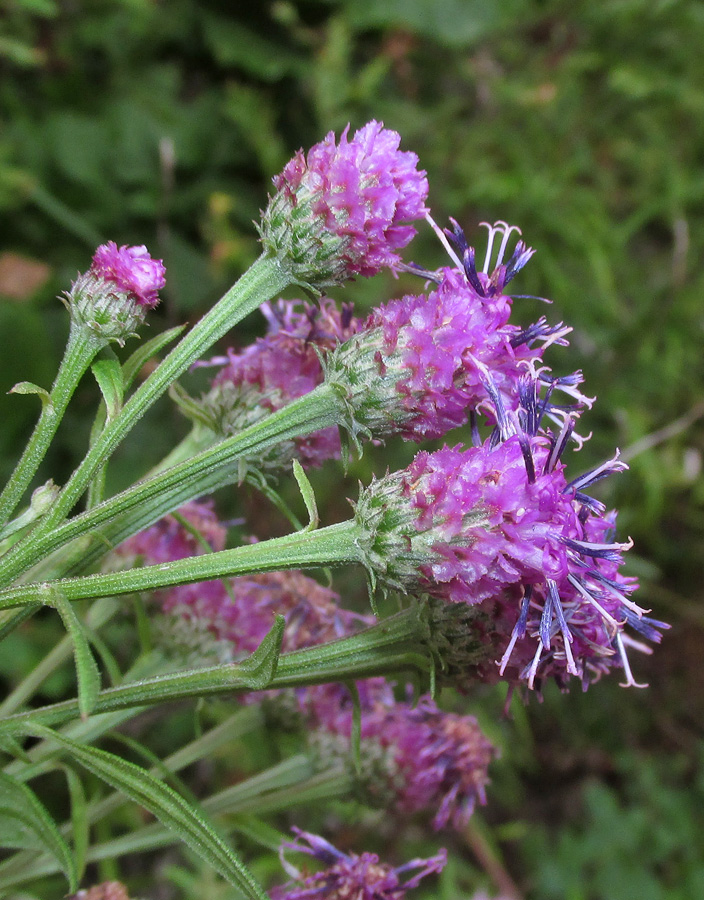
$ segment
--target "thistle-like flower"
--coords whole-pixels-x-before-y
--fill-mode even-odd
[[[117,246],[113,241],[97,248],[91,265],[87,272],[80,274],[66,295],[66,304],[74,321],[106,340],[123,344],[126,338],[133,335],[144,320],[147,311],[158,305],[158,291],[165,286],[165,269],[161,261],[152,259],[146,247]]]
[[[383,584],[415,594],[426,594],[447,602],[492,605],[499,598],[514,599],[513,630],[502,652],[499,672],[508,673],[521,661],[515,680],[525,679],[531,687],[545,674],[560,672],[580,676],[586,684],[615,663],[624,667],[628,684],[634,684],[624,646],[633,640],[622,632],[627,624],[654,641],[664,624],[647,618],[629,596],[637,582],[619,572],[624,553],[632,544],[614,542],[615,513],[606,514],[604,505],[585,494],[587,488],[602,477],[626,468],[617,456],[578,478],[567,481],[560,459],[574,427],[574,418],[567,416],[558,435],[541,435],[540,426],[549,404],[538,396],[535,381],[528,378],[521,385],[521,407],[518,420],[500,412],[497,430],[489,441],[469,449],[446,447],[434,453],[420,452],[406,470],[379,479],[361,493],[355,514],[360,528],[365,535],[368,567]],[[531,646],[530,660],[523,666],[523,654]]]
[[[260,231],[264,248],[276,256],[296,282],[318,289],[343,282],[357,275],[372,276],[387,266],[393,268],[401,261],[396,251],[406,246],[416,233],[409,223],[424,216],[428,186],[425,173],[417,168],[418,158],[414,153],[399,151],[400,136],[372,120],[348,140],[349,125],[343,132],[337,145],[332,131],[306,154],[301,149],[274,180],[276,191],[263,214]]]
[[[562,379],[550,381],[547,369],[541,367],[543,349],[553,342],[564,346],[571,329],[560,323],[550,327],[544,318],[525,330],[509,322],[513,298],[503,293],[505,285],[529,260],[533,252],[520,241],[507,265],[501,262],[511,229],[506,230],[496,267],[491,275],[476,271],[473,248],[466,247],[465,264],[428,274],[438,285],[427,295],[410,295],[374,310],[358,333],[331,353],[326,362],[326,380],[333,385],[348,406],[351,429],[378,435],[400,433],[404,438],[419,441],[436,438],[465,423],[468,413],[483,412],[491,423],[495,423],[497,394],[503,410],[514,411],[518,405],[518,380],[531,368],[540,373],[541,379],[565,390]],[[577,373],[570,377],[569,391],[578,403],[590,402],[575,390],[581,376]],[[465,242],[463,232],[456,226],[457,239]],[[488,262],[494,237],[493,229],[490,233]]]
[[[217,365],[221,367],[212,382],[211,388],[199,400],[189,403],[189,409],[197,409],[198,419],[216,433],[225,437],[238,433],[315,388],[324,379],[320,356],[347,339],[357,330],[358,324],[349,305],[339,308],[330,298],[322,298],[318,304],[281,300],[274,304],[263,304],[261,308],[269,324],[268,333],[240,352],[229,349],[226,356],[214,358],[204,365]],[[279,470],[288,465],[295,455],[305,467],[321,465],[325,460],[338,457],[340,452],[338,428],[328,428],[297,439],[283,442],[255,462],[260,469]]]
[[[434,828],[439,829],[449,825],[458,828],[467,823],[477,802],[484,804],[489,765],[497,751],[482,733],[475,718],[441,711],[431,697],[423,696],[415,705],[396,701],[387,683],[382,679],[369,679],[356,685],[362,711],[361,720],[360,764],[358,781],[363,799],[373,805],[404,815],[421,812],[432,815]],[[300,702],[305,710],[313,747],[324,765],[348,759],[352,722],[352,704],[341,685],[307,690]]]
[[[296,840],[283,845],[280,852],[282,865],[293,881],[270,891],[271,900],[402,900],[408,890],[417,886],[425,876],[442,871],[448,855],[444,849],[428,859],[415,859],[396,868],[381,862],[376,854],[365,852],[359,855],[352,853],[345,855],[322,837],[294,828]],[[284,858],[284,850],[293,850],[307,854],[322,863],[325,867],[322,871],[309,875],[302,873]]]

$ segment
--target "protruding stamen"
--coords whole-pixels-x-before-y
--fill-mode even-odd
[[[453,250],[444,232],[434,221],[429,212],[425,216],[426,220],[434,231],[451,259],[461,271],[464,268],[462,263]]]
[[[602,543],[578,540],[560,536],[560,540],[568,547],[581,555],[585,555],[593,558],[602,559],[614,562],[620,562],[621,554],[633,546],[633,542],[630,538],[625,542]]]
[[[604,609],[604,608],[589,591],[581,581],[570,573],[567,578],[572,585],[590,605],[594,606],[607,623],[616,631],[619,627],[619,622]]]
[[[564,421],[560,432],[557,438],[545,465],[545,474],[552,472],[559,461],[574,430],[575,422],[573,416],[567,416]]]
[[[621,683],[620,686],[627,687],[645,688],[649,685],[645,683],[637,683],[634,678],[630,666],[624,644],[624,637],[621,632],[616,635],[616,640],[620,657],[627,679],[626,683]]]
[[[534,688],[534,683],[543,648],[543,644],[539,640],[533,660],[527,672],[527,679],[528,685],[531,690]]]
[[[491,261],[494,239],[498,233],[502,233],[502,239],[498,253],[495,267],[501,266],[505,251],[510,236],[515,230],[519,235],[522,233],[518,226],[511,226],[507,223],[501,220],[496,222],[492,225],[487,222],[481,222],[479,226],[488,228],[487,251],[484,263],[483,272],[488,275]]]
[[[581,491],[614,472],[620,472],[628,469],[627,464],[619,459],[619,451],[617,450],[616,454],[610,459],[569,482],[563,490],[563,492],[567,492],[571,490],[577,491]]]

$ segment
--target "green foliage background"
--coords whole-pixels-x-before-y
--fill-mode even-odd
[[[552,356],[556,369],[583,368],[598,403],[583,421],[594,434],[579,458],[584,469],[619,447],[630,457],[631,471],[603,488],[604,500],[621,508],[621,532],[633,535],[644,604],[674,626],[651,658],[634,661],[650,690],[622,692],[615,683],[601,683],[585,695],[547,693],[544,704],[513,705],[514,721],[497,721],[504,699],[494,690],[473,698],[483,719],[504,746],[486,808],[478,815],[470,847],[458,839],[440,891],[449,900],[489,882],[487,857],[510,873],[528,898],[578,900],[704,897],[704,678],[700,661],[704,615],[702,603],[704,400],[704,4],[684,0],[296,0],[236,4],[222,0],[5,0],[0,13],[0,238],[3,250],[49,265],[42,285],[27,294],[0,296],[0,392],[22,379],[50,385],[67,327],[56,298],[102,240],[145,244],[168,264],[169,282],[158,328],[197,317],[256,256],[255,221],[272,177],[299,146],[309,146],[330,130],[376,118],[400,132],[428,172],[434,217],[442,223],[452,214],[481,245],[478,221],[501,219],[518,224],[537,253],[521,277],[520,290],[555,300],[548,314],[576,327],[569,359]],[[163,452],[185,426],[165,403],[121,456],[113,478],[117,484]],[[0,398],[0,475],[8,473],[36,413],[29,398]],[[47,469],[61,478],[83,450],[87,430],[80,410],[95,394],[89,383],[81,388]],[[43,621],[13,640],[0,671],[9,677],[41,655],[52,634]],[[363,309],[413,285],[381,278],[352,285],[345,293]],[[442,263],[442,250],[427,231],[412,245],[413,258],[430,266]],[[338,490],[328,484],[332,469],[317,477],[316,489],[333,503]],[[184,876],[173,876],[184,896],[206,896]],[[232,340],[248,341],[260,325],[254,316]],[[523,300],[525,321],[535,318],[537,301]],[[395,447],[398,461],[407,459],[408,448]]]

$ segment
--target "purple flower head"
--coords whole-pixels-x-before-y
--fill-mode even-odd
[[[428,186],[425,173],[417,168],[418,159],[414,153],[399,150],[400,136],[372,120],[348,140],[348,125],[337,144],[332,132],[305,155],[301,149],[273,181],[277,191],[263,214],[261,232],[264,247],[277,256],[298,282],[319,288],[342,283],[356,275],[371,276],[387,266],[393,268],[401,261],[396,251],[406,246],[416,233],[409,223],[424,216]]]
[[[346,398],[352,420],[352,430],[382,435],[396,433],[415,441],[436,438],[465,423],[468,415],[483,412],[493,425],[502,414],[516,412],[519,405],[519,382],[532,370],[548,391],[561,390],[575,400],[577,406],[560,408],[551,405],[549,414],[563,415],[569,410],[591,402],[576,389],[582,378],[578,372],[566,379],[553,379],[542,363],[542,351],[553,342],[565,346],[569,329],[561,323],[551,327],[543,317],[527,329],[509,323],[513,298],[502,293],[505,284],[533,254],[520,242],[508,265],[499,264],[491,275],[476,272],[473,248],[466,248],[467,265],[454,268],[446,268],[430,275],[438,284],[428,295],[411,295],[390,302],[372,312],[361,331],[332,353],[326,365],[326,379]],[[501,260],[511,231],[507,225],[499,252]],[[491,232],[487,257],[489,261],[495,231]]]
[[[114,340],[121,344],[143,323],[147,310],[156,306],[159,300],[158,291],[165,286],[165,269],[161,261],[152,259],[145,247],[117,246],[113,241],[98,247],[89,270],[76,279],[65,299],[73,319],[106,341]]]
[[[424,876],[442,871],[447,858],[445,849],[429,859],[416,859],[396,868],[381,862],[376,854],[366,852],[359,855],[352,853],[346,855],[319,836],[294,828],[296,840],[281,846],[282,865],[293,881],[270,891],[271,900],[402,900],[408,890],[417,886]],[[283,855],[285,850],[294,850],[311,856],[325,866],[324,870],[309,875],[298,870],[287,861]]]
[[[575,424],[569,416],[557,436],[538,434],[544,409],[535,407],[537,393],[523,390],[518,426],[507,416],[489,441],[469,449],[446,447],[434,453],[420,452],[407,469],[375,482],[361,494],[356,513],[359,524],[368,533],[368,564],[383,584],[450,602],[490,606],[502,598],[514,598],[513,627],[500,662],[500,674],[517,669],[516,676],[532,686],[548,671],[578,675],[586,684],[610,665],[623,665],[629,684],[634,684],[625,653],[624,625],[628,624],[655,641],[663,624],[643,618],[643,610],[629,598],[637,583],[619,572],[628,543],[617,543],[613,537],[615,514],[606,514],[604,506],[584,493],[589,486],[607,474],[626,468],[617,456],[583,476],[567,482],[560,458]],[[522,663],[527,647],[531,648],[530,661]]]
[[[340,308],[329,298],[321,298],[319,304],[280,300],[275,304],[263,304],[262,311],[268,320],[269,332],[239,353],[229,348],[226,356],[213,358],[208,364],[221,366],[212,382],[211,389],[197,401],[201,417],[215,433],[227,436],[238,432],[314,389],[324,379],[319,353],[324,354],[355,333],[359,325],[348,305]],[[338,428],[327,428],[279,445],[267,456],[256,461],[259,468],[279,470],[289,464],[292,457],[297,456],[305,467],[320,465],[326,460],[340,456]]]
[[[383,679],[369,679],[357,684],[362,713],[361,726],[361,767],[359,781],[364,798],[372,804],[405,815],[420,812],[433,815],[433,825],[437,830],[450,824],[458,829],[467,823],[477,802],[484,804],[489,765],[497,751],[482,733],[474,717],[442,712],[429,696],[422,697],[415,706],[405,702],[396,702],[390,689]],[[308,720],[315,729],[312,733],[313,745],[324,763],[341,756],[347,759],[352,728],[352,707],[340,686],[329,686],[309,698]]]

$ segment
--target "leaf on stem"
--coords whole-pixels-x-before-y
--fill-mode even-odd
[[[101,679],[98,666],[89,644],[84,626],[78,617],[73,606],[59,590],[52,590],[52,604],[57,610],[71,639],[73,646],[78,686],[78,703],[82,719],[87,718],[97,702],[101,686]]]
[[[60,734],[40,726],[33,725],[32,730],[37,736],[54,741],[70,752],[71,756],[89,771],[148,810],[167,828],[173,832],[218,873],[252,900],[268,900],[267,895],[232,849],[217,831],[202,809],[188,802],[175,791],[144,769],[109,752],[80,744]]]
[[[44,850],[54,858],[69,882],[69,891],[77,891],[78,879],[76,863],[65,840],[61,835],[56,824],[32,790],[4,773],[0,772],[0,844],[6,848]]]
[[[91,369],[97,381],[105,402],[108,423],[114,420],[122,409],[124,393],[124,384],[122,368],[118,359],[114,358],[101,358],[92,364]]]
[[[293,461],[293,473],[296,480],[306,507],[309,518],[309,524],[302,530],[305,532],[313,531],[319,526],[319,515],[316,500],[312,486],[300,462],[296,458]]]
[[[254,690],[263,690],[269,685],[275,676],[282,645],[285,623],[285,618],[281,615],[276,615],[274,624],[255,651],[246,659],[239,664],[239,673],[247,686]]]
[[[26,381],[15,384],[8,392],[8,394],[22,394],[24,395],[35,394],[40,397],[43,407],[47,407],[51,409],[52,404],[49,392],[45,389],[31,382]]]

